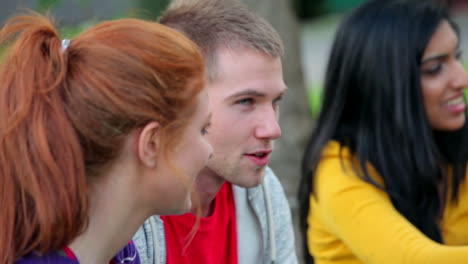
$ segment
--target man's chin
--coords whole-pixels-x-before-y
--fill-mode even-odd
[[[231,182],[232,184],[245,188],[253,188],[258,186],[262,184],[264,179],[265,171],[265,167],[261,167],[263,168],[258,168],[253,171],[246,172],[238,178],[235,182]]]

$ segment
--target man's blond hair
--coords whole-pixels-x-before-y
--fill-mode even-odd
[[[284,52],[283,44],[277,31],[264,19],[250,11],[245,5],[237,0],[174,0],[168,8],[159,19],[159,22],[175,29],[185,34],[200,47],[205,58],[206,66],[210,81],[215,80],[217,75],[216,66],[216,54],[219,48],[235,49],[246,48],[266,54],[272,57],[281,57]]]

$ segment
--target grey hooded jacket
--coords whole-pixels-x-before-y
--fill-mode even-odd
[[[261,185],[249,189],[233,186],[233,191],[235,204],[238,247],[238,264],[297,264],[297,258],[295,250],[293,229],[290,208],[283,189],[279,181],[276,176],[270,168],[266,168],[264,181]],[[159,216],[151,216],[137,232],[133,240],[139,252],[142,264],[166,264],[166,246],[164,228],[164,224]]]

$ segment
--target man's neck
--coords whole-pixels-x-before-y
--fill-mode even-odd
[[[197,214],[197,209],[201,209],[201,216],[206,217],[210,216],[213,212],[214,209],[215,199],[225,180],[209,168],[205,167],[199,174],[195,182],[195,191],[192,197],[193,204],[191,211],[192,214]]]

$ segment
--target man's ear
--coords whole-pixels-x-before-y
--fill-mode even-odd
[[[159,136],[160,126],[158,122],[152,121],[154,122],[150,122],[143,127],[138,138],[138,156],[142,164],[150,168],[156,168],[157,154],[159,147]]]

